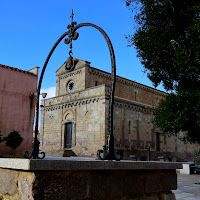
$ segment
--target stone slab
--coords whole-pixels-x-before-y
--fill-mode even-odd
[[[38,159],[32,160],[34,159],[25,159],[5,158],[0,158],[0,168],[18,169],[23,170],[116,170],[123,169],[132,170],[143,169],[147,170],[164,169],[168,170],[177,169],[181,169],[183,164],[179,163],[166,162],[162,162],[134,161],[106,161],[87,159],[70,158],[66,159],[54,158],[47,158],[42,160]]]
[[[30,168],[30,160],[26,159],[9,158],[8,158],[0,158],[0,168],[7,168],[14,169],[29,170]]]
[[[182,163],[183,167],[184,168],[180,169],[180,173],[183,174],[190,175],[190,168],[191,164],[183,164]]]

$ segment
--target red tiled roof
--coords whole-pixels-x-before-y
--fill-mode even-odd
[[[36,76],[35,74],[30,72],[26,71],[16,68],[5,65],[0,64],[0,68],[1,67],[9,69],[16,71],[17,71],[31,75]]]

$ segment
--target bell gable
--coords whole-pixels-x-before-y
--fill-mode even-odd
[[[77,70],[83,67],[90,66],[90,62],[83,60],[75,58],[74,57],[72,62],[71,62],[70,56],[56,72],[56,76],[62,75],[66,73],[68,73],[72,71]],[[70,66],[73,65],[75,66]]]

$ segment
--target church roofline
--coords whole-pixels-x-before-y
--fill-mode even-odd
[[[123,77],[117,75],[116,80],[117,81],[121,81],[122,83],[134,85],[134,83],[136,87],[139,87],[144,90],[148,90],[152,92],[156,93],[163,96],[168,95],[168,93],[157,89],[137,82]],[[85,62],[87,64],[89,64],[89,69],[92,70],[98,71],[98,72],[106,75],[108,79],[109,77],[110,79],[111,73],[101,70],[97,68],[93,67],[90,66],[90,62],[88,62],[88,61],[76,58],[74,58],[74,59]],[[57,73],[63,66],[67,61],[67,59],[56,72]],[[65,74],[66,73],[62,73],[58,75],[55,76],[60,76]],[[79,68],[80,69],[75,69],[74,71],[81,69]],[[82,67],[80,68],[82,68],[86,67],[84,66]],[[98,75],[97,73],[96,75]]]
[[[0,64],[0,67],[8,69],[15,71],[21,72],[29,75],[36,76],[37,76],[37,75],[31,72],[23,70],[16,68],[5,65]]]
[[[165,92],[149,86],[145,85],[129,79],[116,75],[118,76],[116,76],[116,80],[117,82],[117,78],[122,79],[129,82],[136,84],[140,86],[145,87],[154,91],[162,93],[162,94],[166,95],[169,94]],[[104,73],[110,76],[111,74],[111,73],[101,70],[97,68],[93,67],[90,66],[91,69],[96,70],[102,73]]]
[[[90,65],[91,62],[84,60],[73,57],[73,59],[85,62],[85,63]],[[56,70],[56,74],[68,60],[68,59]]]

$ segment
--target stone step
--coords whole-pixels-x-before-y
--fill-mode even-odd
[[[64,150],[63,158],[64,157],[77,156],[72,150],[71,150]]]
[[[46,155],[49,156],[64,157],[77,156],[72,150],[56,150],[54,151],[45,151]]]

